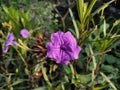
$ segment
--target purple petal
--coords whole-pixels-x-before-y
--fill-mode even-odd
[[[56,62],[56,63],[60,63],[64,65],[67,65],[71,59],[71,56],[67,53],[65,52],[67,51],[60,50],[58,51],[55,53],[54,52],[55,56],[57,55],[57,57],[54,58]]]
[[[20,35],[21,34],[23,38],[28,38],[30,34],[28,30],[27,29],[23,29],[20,31]]]
[[[51,42],[55,45],[61,45],[63,42],[62,38],[64,34],[65,33],[58,31],[60,32],[55,33],[51,35]]]
[[[76,40],[71,33],[71,31],[70,33],[69,31],[65,33],[63,37],[64,43],[70,46],[71,46],[71,48],[76,46],[77,44]]]
[[[47,52],[47,56],[50,58],[58,59],[59,57],[59,53],[60,51],[59,46],[53,46],[52,42],[51,44],[50,42],[47,46],[47,50],[48,48]]]
[[[16,46],[18,46],[18,43],[14,41],[12,40],[14,40],[14,36],[13,33],[10,33],[8,36],[8,38],[3,48],[3,52],[6,53],[8,50],[9,45]]]
[[[76,46],[76,47],[73,48],[73,47],[66,50],[66,52],[71,58],[71,60],[78,59],[78,56],[81,50],[81,47],[80,46]]]
[[[78,56],[81,50],[81,47],[79,46],[78,45],[75,49],[74,55],[74,59],[78,59]]]
[[[64,41],[68,43],[65,43],[66,47],[67,47],[67,51],[66,51],[71,57],[71,59],[77,59],[80,51],[81,51],[81,47],[77,45],[76,39],[75,39],[71,33],[71,31],[70,33],[69,31],[65,33],[64,37]],[[66,40],[67,37],[67,42]]]
[[[18,46],[18,43],[14,41],[10,44],[13,46]]]
[[[2,50],[5,54],[8,50],[8,46],[4,45],[3,50]]]
[[[14,40],[14,36],[13,33],[10,33],[8,36],[7,43],[6,41],[6,46],[11,45],[12,41]]]
[[[10,33],[8,36],[8,40],[11,41],[15,40],[14,39],[14,37],[13,33]]]
[[[65,51],[61,51],[61,54],[58,56],[61,58],[61,62],[60,63],[64,65],[67,65],[71,59],[71,55],[70,57],[69,54],[68,55]]]
[[[64,60],[64,62],[61,62],[61,64],[66,65],[70,64],[69,63],[69,61],[68,60]]]

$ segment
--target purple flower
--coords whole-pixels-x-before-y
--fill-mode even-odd
[[[74,37],[71,33],[72,32],[67,31],[69,32],[64,33],[60,31],[58,32],[57,32],[51,35],[51,41],[52,42],[48,43],[47,48],[48,52],[47,50],[47,55],[50,59],[51,58],[55,59],[56,63],[60,63],[64,65],[67,65],[70,61],[71,60],[77,59],[80,51],[81,51],[81,47],[77,45],[76,39]]]
[[[30,34],[28,30],[27,29],[23,29],[20,31],[20,35],[21,34],[23,38],[25,38],[29,37]]]
[[[13,46],[17,46],[18,45],[17,42],[14,41],[14,37],[13,33],[10,33],[8,36],[7,42],[5,44],[3,48],[3,52],[6,53],[8,50],[9,45]]]

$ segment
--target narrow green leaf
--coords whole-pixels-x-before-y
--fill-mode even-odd
[[[72,19],[73,24],[75,29],[77,39],[79,39],[79,30],[77,26],[77,24],[74,17],[71,9],[69,7],[68,11],[69,10],[70,15]]]
[[[106,75],[102,72],[100,72],[100,73],[111,86],[114,90],[118,90],[117,89],[115,86]]]
[[[87,10],[83,20],[84,20],[84,24],[85,23],[86,19],[90,14],[92,9],[93,9],[93,7],[95,4],[97,0],[92,0],[92,1],[89,6]]]
[[[49,90],[48,87],[43,86],[45,87],[41,87],[33,89],[31,90]]]
[[[92,58],[94,66],[94,71],[96,69],[96,65],[97,65],[95,57],[92,49],[91,45],[89,45],[89,48],[92,55]]]
[[[113,24],[113,26],[118,26],[116,25],[120,24],[120,19],[118,20],[116,20]]]
[[[28,81],[24,79],[20,79],[16,81],[9,86],[12,87],[23,82]]]
[[[97,86],[92,89],[94,90],[102,90],[107,86],[105,85],[100,85],[102,86]]]
[[[92,13],[93,16],[100,12],[102,10],[109,6],[109,5],[115,1],[117,0],[112,0],[108,2],[103,5]]]
[[[77,6],[79,17],[81,22],[83,22],[83,16],[84,4],[84,0],[77,0]]]
[[[42,73],[45,80],[47,84],[51,87],[52,87],[52,85],[49,80],[46,74],[46,68],[43,67],[43,64],[42,66]]]
[[[106,36],[106,23],[104,19],[104,25],[103,29],[104,37]]]

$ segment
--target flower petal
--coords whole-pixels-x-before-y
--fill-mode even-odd
[[[8,51],[8,46],[6,45],[5,44],[2,51],[5,53]]]
[[[50,58],[58,59],[59,58],[60,48],[59,50],[60,47],[59,46],[55,46],[51,43],[50,42],[47,46],[47,56]]]
[[[68,45],[72,47],[75,47],[77,44],[76,40],[71,33],[71,31],[70,33],[69,31],[65,33],[63,37],[64,42],[67,46]]]
[[[74,55],[74,59],[78,59],[78,56],[81,50],[81,48],[82,47],[78,46],[75,48]]]
[[[21,34],[23,38],[25,38],[29,37],[30,34],[28,30],[27,29],[23,29],[20,31],[20,35]]]
[[[71,57],[64,51],[63,50],[61,56],[60,54],[61,58],[61,64],[66,65],[68,64],[71,59]]]
[[[14,41],[10,44],[13,46],[18,46],[18,43]]]
[[[71,57],[64,51],[60,50],[59,57],[56,59],[56,63],[60,63],[64,65],[67,65],[71,59]]]
[[[8,50],[9,45],[16,46],[18,46],[18,43],[14,41],[12,40],[14,40],[14,36],[13,33],[10,33],[8,36],[7,42],[5,44],[3,48],[3,52],[6,53]]]
[[[14,40],[14,36],[13,33],[10,33],[8,36],[7,43],[6,41],[6,46],[11,45],[12,41]]]
[[[14,37],[13,33],[10,33],[8,36],[8,40],[11,41],[15,40],[14,39]]]
[[[63,42],[62,38],[64,34],[64,33],[60,31],[51,35],[51,42],[55,45],[61,45]]]

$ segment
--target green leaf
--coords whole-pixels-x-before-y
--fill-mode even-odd
[[[105,9],[107,7],[112,3],[117,0],[112,0],[108,2],[103,5],[92,13],[93,16],[100,12],[100,11]]]
[[[105,85],[98,85],[100,86],[96,86],[92,89],[95,90],[102,90],[107,86]]]
[[[51,90],[47,88],[49,87],[47,87],[43,86],[45,87],[41,87],[33,89],[31,90]]]
[[[109,65],[102,65],[101,68],[102,70],[110,73],[110,72],[114,72],[115,70],[115,68],[113,66]]]
[[[65,90],[71,90],[71,88],[70,83],[67,82],[64,84]]]
[[[105,56],[106,61],[110,64],[112,64],[117,63],[115,62],[119,59],[111,55],[106,55],[108,56]]]
[[[119,23],[120,25],[120,19],[118,20],[116,20],[113,24],[114,27],[118,25]]]
[[[91,74],[86,75],[82,75],[78,74],[76,75],[77,77],[78,82],[85,83],[85,84],[89,82],[91,79]]]
[[[79,30],[77,26],[77,24],[73,15],[73,13],[71,9],[69,7],[68,11],[69,10],[70,15],[72,19],[73,24],[75,29],[76,35],[77,40],[79,37]]]
[[[84,0],[77,0],[77,6],[79,17],[81,22],[83,22],[83,16],[84,4]]]
[[[16,81],[10,85],[11,87],[24,82],[28,80],[25,79],[20,79]]]
[[[107,76],[102,72],[99,73],[102,75],[102,76],[109,84],[114,90],[118,90],[117,89],[115,86]]]
[[[46,69],[42,64],[42,73],[45,80],[48,85],[52,88],[52,86],[51,82],[50,82],[48,77],[46,73]]]
[[[35,65],[34,73],[39,72],[41,70],[41,66],[43,65],[40,64],[36,64],[38,65]]]
[[[90,14],[93,8],[93,7],[95,4],[97,0],[92,0],[92,1],[89,6],[87,10],[86,9],[86,13],[83,20],[84,20],[84,23],[86,19]]]
[[[65,72],[69,75],[72,74],[71,70],[68,66],[64,66],[64,68]]]

